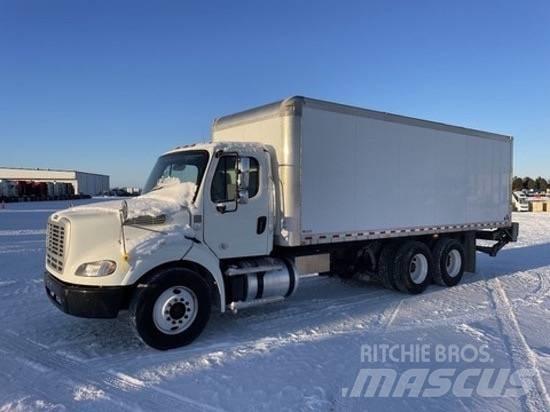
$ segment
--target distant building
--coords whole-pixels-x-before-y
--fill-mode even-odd
[[[54,183],[67,183],[73,186],[75,194],[92,195],[90,196],[99,195],[110,190],[110,176],[83,172],[72,170],[40,169],[22,168],[8,168],[0,167],[0,180],[11,181],[17,182],[18,181]]]

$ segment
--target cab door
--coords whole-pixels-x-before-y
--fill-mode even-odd
[[[228,152],[213,158],[214,173],[210,175],[204,190],[204,238],[206,243],[218,258],[227,258],[264,255],[269,254],[272,243],[268,237],[273,235],[269,217],[270,203],[269,189],[268,156],[267,152],[242,153]],[[245,157],[249,159],[249,170],[248,201],[240,203],[237,187],[238,161],[239,157]]]

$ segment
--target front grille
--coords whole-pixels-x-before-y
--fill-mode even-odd
[[[49,221],[47,230],[46,249],[46,259],[47,265],[59,272],[63,271],[65,255],[65,227],[61,224],[50,222]]]

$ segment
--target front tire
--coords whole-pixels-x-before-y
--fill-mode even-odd
[[[130,321],[142,341],[155,349],[164,350],[175,348],[189,344],[200,335],[207,323],[211,313],[211,295],[208,283],[199,275],[195,272],[184,268],[168,268],[160,271],[152,276],[147,283],[137,285],[129,307]]]

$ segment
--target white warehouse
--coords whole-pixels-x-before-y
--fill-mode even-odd
[[[17,181],[49,182],[68,183],[73,185],[75,194],[92,195],[102,194],[110,189],[110,176],[71,170],[43,169],[19,168],[8,168],[0,167],[0,180]]]

